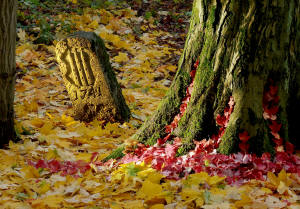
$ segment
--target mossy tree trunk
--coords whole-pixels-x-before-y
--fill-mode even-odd
[[[194,0],[189,32],[187,36],[184,51],[178,64],[178,71],[168,92],[156,111],[143,125],[133,138],[147,144],[154,144],[156,139],[166,136],[165,128],[179,112],[179,108],[187,87],[190,83],[190,72],[194,63],[199,59],[199,65],[197,69],[192,95],[186,110],[177,127],[171,134],[183,138],[183,144],[179,152],[183,153],[193,147],[193,139],[200,140],[211,136],[217,129],[215,119],[217,115],[222,113],[230,96],[234,96],[235,104],[234,110],[231,116],[219,147],[219,152],[227,154],[239,151],[239,133],[246,130],[249,134],[250,151],[259,154],[266,151],[273,153],[274,144],[268,127],[269,122],[263,119],[263,94],[270,81],[278,87],[279,105],[278,120],[282,125],[280,135],[287,141],[297,144],[295,140],[299,138],[297,131],[297,121],[300,117],[300,52],[300,4],[298,0],[285,1],[251,0],[240,1],[236,0]]]
[[[16,8],[17,2],[14,0],[1,0],[0,3],[0,147],[6,144],[11,140],[15,139],[14,122],[14,113],[13,108],[14,94],[14,90],[16,67],[15,56],[16,34]]]

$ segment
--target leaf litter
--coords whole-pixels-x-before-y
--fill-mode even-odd
[[[174,34],[160,28],[154,24],[153,18],[138,16],[136,10],[113,7],[104,9],[86,9],[81,13],[62,13],[50,16],[55,20],[71,25],[73,30],[93,31],[103,38],[110,53],[111,61],[127,102],[134,116],[129,122],[122,124],[97,121],[86,123],[75,121],[71,116],[71,103],[64,86],[55,59],[54,48],[56,41],[52,45],[34,44],[36,38],[22,28],[18,31],[19,41],[17,47],[17,64],[18,76],[16,84],[15,109],[16,115],[16,130],[22,141],[18,143],[10,142],[7,150],[0,150],[0,205],[4,208],[132,208],[170,209],[175,208],[299,208],[300,179],[294,169],[299,172],[299,158],[277,153],[278,164],[284,164],[283,168],[270,161],[269,156],[265,156],[265,162],[253,155],[247,154],[248,133],[244,132],[240,134],[242,153],[229,157],[218,155],[202,154],[203,149],[214,150],[222,133],[235,102],[229,104],[230,108],[225,111],[223,116],[217,116],[217,123],[220,127],[219,134],[202,143],[197,143],[194,152],[189,153],[199,158],[187,157],[176,158],[175,153],[181,140],[175,140],[175,144],[164,143],[169,139],[161,139],[155,147],[146,147],[130,141],[127,148],[138,145],[138,149],[133,149],[120,161],[101,162],[110,152],[128,139],[154,110],[165,93],[176,71],[177,60],[173,55],[179,56],[183,50],[176,43],[174,36],[184,36],[185,34]],[[284,148],[278,132],[281,127],[276,121],[276,106],[264,106],[264,115],[266,120],[270,120],[270,129],[279,150]],[[229,174],[231,170],[241,166],[250,165],[255,167],[248,170],[248,176]],[[62,24],[58,24],[55,30],[57,39],[67,36],[60,29]],[[272,98],[266,102],[277,100],[272,87],[270,93]],[[166,128],[167,134],[176,126],[175,122]],[[188,97],[180,110],[185,110]],[[192,173],[187,168],[193,168],[197,173]],[[178,165],[179,159],[182,164],[177,168],[171,166]],[[74,0],[68,4],[78,4]],[[236,181],[234,177],[244,181]]]

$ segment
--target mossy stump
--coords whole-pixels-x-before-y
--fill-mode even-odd
[[[130,112],[128,106],[127,106],[120,87],[110,64],[108,55],[104,44],[101,38],[92,32],[76,32],[57,44],[56,49],[57,60],[59,64],[61,73],[69,95],[73,105],[74,119],[88,122],[95,119],[114,122],[119,121],[126,121],[130,116]]]

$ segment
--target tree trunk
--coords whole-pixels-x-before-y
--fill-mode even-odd
[[[0,147],[6,144],[11,140],[15,140],[14,119],[13,103],[14,99],[14,89],[16,69],[15,55],[16,35],[16,6],[17,4],[15,0],[1,0],[0,3]]]
[[[186,90],[191,81],[190,74],[196,61],[199,61],[195,77],[194,85],[190,100],[184,113],[177,126],[170,134],[182,138],[183,144],[178,153],[183,154],[194,146],[193,140],[207,139],[217,132],[216,117],[223,112],[231,95],[234,100],[235,106],[221,139],[218,151],[224,154],[228,154],[239,151],[240,133],[247,131],[250,137],[248,141],[249,151],[259,154],[266,152],[274,153],[274,137],[269,128],[273,121],[282,124],[279,134],[284,139],[284,143],[290,141],[297,145],[297,121],[300,117],[299,105],[300,101],[300,35],[299,31],[300,25],[300,6],[299,0],[284,1],[252,0],[243,1],[233,0],[194,0],[192,15],[189,31],[185,45],[184,51],[178,64],[178,71],[168,92],[156,111],[143,125],[134,137],[141,142],[152,145],[157,139],[166,136],[165,128],[179,112],[181,103],[186,94]],[[273,88],[278,87],[278,94],[279,98],[277,119],[267,120],[263,117],[264,110],[263,99],[266,91],[271,91],[269,87]]]

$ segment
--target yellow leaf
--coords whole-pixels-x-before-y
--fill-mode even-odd
[[[123,202],[123,207],[127,209],[143,209],[144,207],[144,205],[142,200],[131,200]]]
[[[204,200],[201,198],[197,198],[195,202],[196,202],[196,206],[199,207],[203,206],[204,204]]]
[[[208,179],[210,178],[208,174],[209,173],[203,172],[199,172],[201,173],[197,173],[189,175],[189,177],[184,181],[190,185],[199,185],[200,183],[202,184],[207,183]]]
[[[113,17],[113,15],[109,12],[104,9],[101,9],[100,12],[101,17],[100,19],[100,23],[104,24],[108,24]]]
[[[163,175],[155,171],[156,172],[154,172],[150,175],[149,175],[147,180],[151,181],[152,183],[159,184],[161,179],[164,177]]]
[[[279,185],[279,181],[274,173],[270,172],[268,172],[267,175],[268,179],[271,183],[277,187]]]
[[[288,186],[282,181],[280,181],[279,186],[278,184],[277,190],[279,194],[283,194],[284,192],[288,190]]]
[[[172,72],[176,72],[177,66],[172,65],[168,65],[167,69]]]
[[[45,120],[44,120],[40,118],[35,118],[31,120],[30,123],[37,128],[40,128],[45,124]]]
[[[260,189],[267,194],[272,194],[273,193],[272,190],[271,190],[268,188],[263,187],[263,188]]]
[[[38,170],[35,168],[31,166],[25,166],[19,171],[21,172],[25,174],[25,176],[24,174],[25,179],[35,178],[39,178],[40,175],[39,174]]]
[[[43,194],[49,191],[51,187],[50,184],[44,182],[40,185],[39,189],[39,193],[42,194]]]
[[[42,199],[37,199],[32,201],[31,204],[33,208],[50,208],[61,208],[62,204],[64,201],[64,196],[54,195],[49,195]]]
[[[50,119],[54,119],[54,115],[53,117],[50,113],[46,112],[46,114]]]
[[[119,205],[114,204],[116,203],[111,203],[110,208],[113,209],[123,209],[123,207]]]
[[[164,204],[156,204],[152,206],[151,205],[150,209],[164,209]]]
[[[27,111],[30,112],[37,112],[38,110],[38,105],[36,101],[33,101],[29,102],[25,100],[24,103],[24,105]]]
[[[215,176],[213,176],[208,179],[208,183],[210,186],[218,184],[224,181],[225,177]]]
[[[252,204],[252,202],[253,202],[249,196],[244,193],[242,193],[241,196],[241,200],[239,200],[235,202],[235,206],[239,208],[240,207],[241,207]]]
[[[47,160],[54,159],[59,159],[60,156],[59,155],[56,149],[50,149],[47,154],[46,157]]]
[[[99,25],[97,21],[95,20],[91,22],[88,26],[90,28],[95,29],[99,27]]]
[[[289,178],[290,174],[287,174],[285,170],[283,168],[278,175],[278,180],[284,182],[288,188],[290,186],[292,182]]]
[[[140,196],[144,198],[150,198],[158,194],[162,193],[163,189],[162,191],[162,186],[158,184],[152,183],[151,181],[147,180],[143,182],[142,187],[139,192],[139,196]]]
[[[119,52],[118,56],[116,56],[114,57],[114,61],[121,63],[123,62],[127,62],[129,59],[127,55],[127,53],[125,53]]]
[[[47,124],[46,122],[40,130],[41,133],[45,135],[47,135],[51,133],[53,128],[53,127],[52,123],[48,122]]]
[[[194,200],[198,198],[202,198],[203,194],[203,191],[200,191],[193,188],[184,188],[180,193],[182,199],[187,201],[192,200]]]
[[[164,177],[163,175],[159,173],[155,170],[151,168],[147,168],[149,169],[146,169],[142,171],[138,172],[137,176],[143,179],[146,179],[150,181],[155,184],[159,184],[160,180]]]
[[[16,48],[16,54],[19,55],[25,51],[26,49],[30,49],[29,50],[33,49],[33,46],[28,43],[21,45]]]

